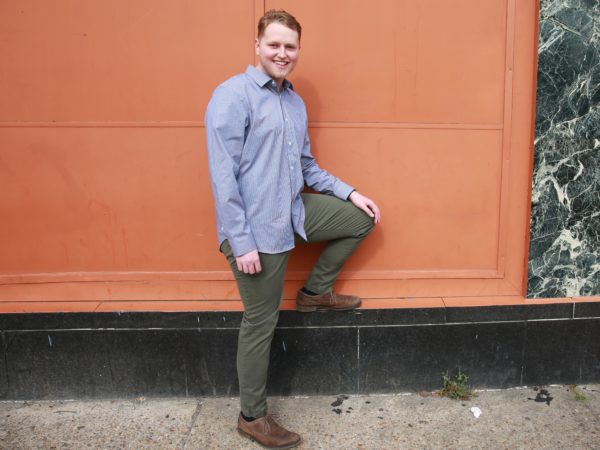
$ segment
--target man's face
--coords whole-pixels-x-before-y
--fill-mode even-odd
[[[300,45],[297,32],[279,23],[275,22],[268,25],[260,39],[257,38],[255,43],[256,53],[259,57],[259,61],[256,67],[276,81],[280,87],[286,77],[291,73],[295,66],[299,57]]]

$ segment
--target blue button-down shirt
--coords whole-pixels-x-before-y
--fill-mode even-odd
[[[306,240],[304,226],[305,212],[300,194],[305,184],[319,192],[347,199],[353,188],[319,167],[311,154],[307,126],[307,115],[304,103],[286,79],[280,93],[270,76],[249,65],[246,72],[232,77],[216,88],[208,105],[205,117],[206,133],[211,180],[216,209],[219,245],[227,238],[236,257],[254,250],[265,253],[280,253],[294,248],[294,232]]]

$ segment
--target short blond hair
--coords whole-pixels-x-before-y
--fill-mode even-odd
[[[268,25],[272,23],[279,23],[297,32],[298,34],[298,40],[300,40],[301,34],[302,29],[300,24],[294,16],[284,10],[269,10],[261,17],[258,24],[257,36],[259,40],[263,35]]]

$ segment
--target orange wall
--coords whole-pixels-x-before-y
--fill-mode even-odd
[[[5,61],[0,71],[0,249],[0,310],[235,309],[239,309],[238,294],[224,257],[217,251],[213,206],[208,178],[203,123],[204,108],[215,85],[253,63],[254,25],[265,9],[283,7],[296,15],[304,26],[301,60],[291,79],[308,106],[313,150],[321,165],[377,200],[383,211],[383,222],[347,264],[338,287],[380,303],[385,299],[414,298],[423,305],[436,297],[489,296],[522,296],[529,201],[536,30],[536,1],[496,0],[383,0],[367,3],[355,0],[201,1],[26,1],[0,3],[0,53]],[[285,298],[292,299],[319,248],[297,250],[290,263]]]

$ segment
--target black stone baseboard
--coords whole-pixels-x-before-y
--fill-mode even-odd
[[[461,371],[469,375],[472,386],[478,388],[498,388],[556,383],[600,383],[600,303],[566,304],[449,308],[362,310],[356,312],[303,314],[292,311],[282,311],[272,347],[268,389],[270,395],[389,393],[437,389],[441,386],[441,373]],[[125,313],[0,314],[0,332],[3,361],[0,365],[0,399],[126,398],[131,397],[234,395],[238,393],[235,364],[238,330],[241,317],[240,312],[194,312],[182,313],[133,312]]]

